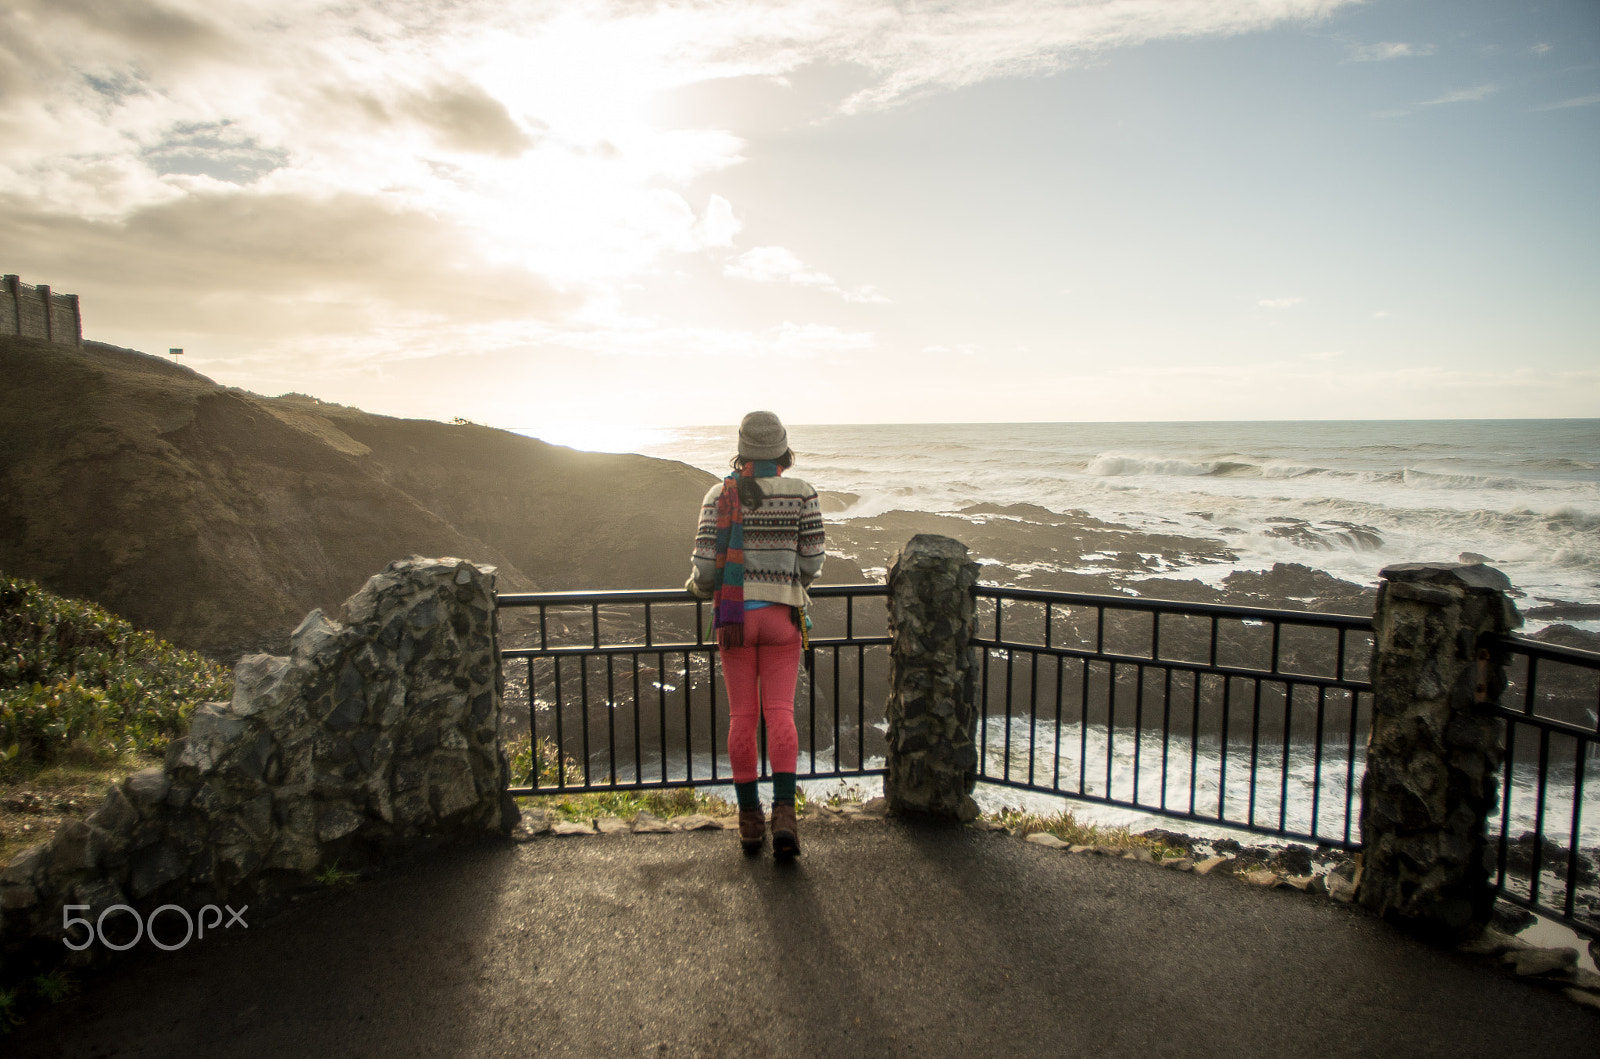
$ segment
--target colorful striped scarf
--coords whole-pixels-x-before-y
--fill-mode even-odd
[[[775,461],[751,461],[745,463],[736,475],[725,478],[722,492],[718,497],[715,548],[715,576],[713,598],[713,627],[718,645],[723,648],[742,647],[745,615],[744,583],[743,507],[739,498],[738,477],[775,477],[782,473]]]

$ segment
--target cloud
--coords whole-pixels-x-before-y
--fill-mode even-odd
[[[415,121],[427,129],[437,144],[449,150],[510,157],[520,154],[534,145],[534,138],[514,121],[504,103],[491,97],[481,86],[465,82],[458,82],[404,93],[397,102],[397,113]],[[374,100],[373,106],[380,113],[384,113],[384,105]]]
[[[1399,58],[1431,56],[1436,51],[1432,44],[1415,45],[1403,42],[1382,42],[1365,45],[1352,45],[1349,50],[1349,60],[1355,62],[1385,61]]]
[[[1282,297],[1284,298],[1263,299],[1258,302],[1258,306],[1265,308],[1276,309],[1282,309],[1291,307],[1296,305],[1302,303],[1304,299],[1300,297]]]
[[[723,196],[712,194],[709,199],[707,207],[699,223],[700,240],[702,245],[708,247],[731,247],[735,235],[742,229],[743,225],[734,215],[731,204]]]
[[[567,332],[551,338],[553,344],[585,352],[618,356],[682,359],[686,362],[757,358],[776,354],[789,359],[810,359],[834,354],[856,352],[873,348],[875,340],[871,332],[848,331],[829,325],[785,322],[770,328],[755,331],[715,328],[663,328],[643,322],[633,327],[598,328],[584,332]]]
[[[776,246],[754,247],[725,264],[724,275],[759,282],[771,282],[784,281],[807,286],[815,286],[833,289],[838,285],[827,274],[807,268],[795,254],[785,248]]]
[[[1585,96],[1572,98],[1558,102],[1534,108],[1537,111],[1546,111],[1596,105],[1600,103],[1600,93]]]
[[[220,336],[245,345],[284,338],[305,329],[346,334],[395,320],[510,319],[533,313],[555,318],[573,306],[572,296],[523,271],[483,263],[453,224],[422,212],[396,209],[363,197],[217,193],[195,195],[143,209],[118,222],[24,211],[0,197],[0,243],[58,286],[82,295],[89,337],[108,337],[94,323],[112,316],[125,331],[176,330]],[[137,268],[128,268],[124,247],[138,246]]]
[[[766,246],[753,248],[727,262],[724,268],[724,276],[764,283],[783,282],[820,289],[841,296],[847,301],[859,303],[886,303],[890,301],[869,285],[847,290],[827,274],[807,267],[794,253],[783,247]]]
[[[1443,105],[1464,102],[1476,102],[1481,101],[1498,91],[1498,84],[1488,83],[1450,93],[1431,99],[1420,102],[1418,106],[1426,106]]]

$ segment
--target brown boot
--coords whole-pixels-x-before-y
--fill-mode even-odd
[[[797,821],[793,802],[775,802],[772,811],[772,826],[773,848],[775,858],[786,859],[800,854],[797,830]]]
[[[757,853],[763,844],[766,832],[766,819],[762,809],[741,809],[738,816],[740,841],[746,853]]]

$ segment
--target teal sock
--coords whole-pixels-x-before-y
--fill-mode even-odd
[[[795,801],[796,773],[774,773],[772,775],[773,789],[773,802],[778,803],[791,803]]]
[[[761,809],[758,790],[758,784],[755,780],[747,783],[735,783],[735,790],[738,807],[742,810],[757,810]]]

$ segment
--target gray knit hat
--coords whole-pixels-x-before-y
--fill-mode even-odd
[[[766,411],[755,411],[746,415],[741,422],[738,439],[738,455],[749,460],[773,460],[783,455],[789,449],[786,431],[782,423],[774,413]]]

